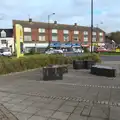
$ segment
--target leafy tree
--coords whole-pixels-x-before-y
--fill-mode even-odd
[[[120,31],[118,31],[114,32],[108,33],[110,34],[106,36],[108,39],[113,40],[117,43],[120,44]]]

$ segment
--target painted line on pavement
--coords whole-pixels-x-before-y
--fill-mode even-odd
[[[87,85],[89,84],[82,85],[84,84],[80,85],[82,84],[77,84],[67,83],[63,83],[57,82],[59,83],[53,82],[49,81],[51,82],[47,81],[48,82],[43,81],[39,81],[40,83],[49,84],[62,85],[76,86],[81,87],[89,87],[98,88],[111,89],[120,89],[120,86],[109,86],[95,85]]]
[[[99,101],[86,99],[82,97],[77,97],[63,96],[53,96],[41,95],[41,94],[37,92],[38,93],[33,93],[30,92],[26,93],[19,93],[19,95],[23,95],[30,96],[39,97],[43,99],[46,99],[59,100],[69,101],[80,102],[92,104],[98,105],[96,104],[102,105],[106,105],[112,107],[120,107],[120,103],[118,102],[114,102],[110,101],[112,102],[106,101]],[[13,92],[0,90],[0,92],[14,94],[18,95],[18,93],[17,92]]]

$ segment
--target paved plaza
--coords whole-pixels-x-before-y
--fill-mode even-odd
[[[68,74],[64,74],[64,78],[63,80],[51,81],[42,81],[41,78],[41,71],[42,70],[38,69],[34,71],[25,72],[18,74],[14,74],[6,76],[1,76],[0,79],[0,120],[119,120],[120,118],[120,75],[118,74],[116,78],[112,78],[102,77],[91,75],[89,70],[74,70],[70,67]],[[13,118],[12,119],[8,117],[7,116],[7,114],[12,116]],[[6,116],[6,117],[2,118],[1,116]],[[5,111],[9,111],[10,112],[5,112]]]

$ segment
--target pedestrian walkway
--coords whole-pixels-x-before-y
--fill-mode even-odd
[[[19,74],[13,74],[8,76],[4,76],[0,77],[0,98],[1,108],[0,106],[1,116],[5,119],[0,119],[3,120],[9,120],[6,114],[6,112],[7,114],[15,118],[9,119],[12,120],[17,120],[17,118],[20,120],[119,120],[120,116],[120,95],[119,97],[120,91],[120,80],[118,75],[116,78],[111,78],[95,76],[90,74],[88,70],[77,70],[69,69],[69,72],[66,74],[64,74],[63,80],[51,81],[42,81],[40,78],[40,70],[31,71]],[[7,118],[4,117],[6,116]]]

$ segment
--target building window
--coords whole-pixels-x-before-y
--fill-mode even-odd
[[[24,32],[31,32],[31,28],[29,28],[25,27],[24,30]]]
[[[6,44],[8,42],[5,40],[1,40],[1,44]]]
[[[99,40],[99,42],[103,42],[103,37],[100,37]]]
[[[84,42],[88,42],[88,37],[84,37]]]
[[[74,41],[78,41],[80,39],[76,36],[74,36]]]
[[[69,34],[69,31],[67,30],[62,31],[65,33],[63,34]]]
[[[52,36],[52,41],[58,41],[58,37],[56,36]]]
[[[64,36],[64,41],[69,41],[69,37],[68,36]]]
[[[88,31],[84,31],[84,35],[88,35]]]
[[[103,36],[103,33],[101,32],[98,34],[101,36]]]
[[[92,42],[96,42],[96,37],[93,37]]]
[[[32,40],[31,36],[24,36],[24,41],[32,41]]]
[[[94,33],[92,34],[96,36],[96,32],[92,32]]]
[[[79,34],[79,31],[74,31],[74,34]]]
[[[1,37],[4,38],[6,37],[6,33],[3,29],[1,32]]]
[[[57,33],[58,32],[57,29],[52,29],[52,33]]]
[[[39,33],[45,33],[45,29],[43,28],[39,28]]]
[[[45,41],[45,36],[39,36],[39,41]]]

